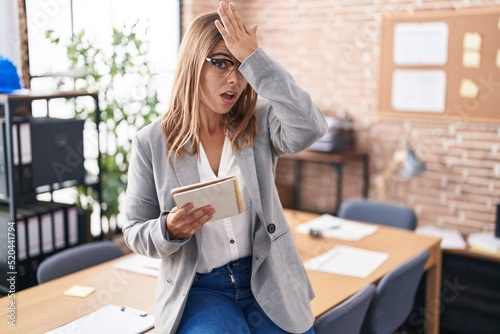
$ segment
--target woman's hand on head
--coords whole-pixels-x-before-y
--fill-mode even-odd
[[[242,62],[255,51],[258,47],[256,32],[258,27],[256,24],[250,27],[247,32],[240,15],[236,8],[234,3],[232,2],[228,5],[225,1],[221,1],[218,8],[218,12],[222,20],[222,24],[218,19],[215,24],[222,36],[228,49],[236,59]]]
[[[166,217],[166,229],[168,232],[171,240],[177,240],[189,238],[193,235],[207,222],[212,219],[215,212],[215,210],[211,205],[207,205],[190,212],[193,208],[193,203],[188,203],[180,208],[174,207]]]

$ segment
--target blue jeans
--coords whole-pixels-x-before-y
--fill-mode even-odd
[[[251,256],[231,262],[206,274],[197,274],[189,293],[186,306],[178,329],[177,334],[278,334],[288,333],[281,329],[272,322],[258,304],[253,295],[250,288],[251,268]],[[314,334],[313,327],[305,334]]]

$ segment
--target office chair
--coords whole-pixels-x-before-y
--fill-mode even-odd
[[[383,334],[394,333],[407,319],[413,307],[416,293],[422,277],[425,264],[431,253],[427,250],[422,252],[397,268],[388,273],[381,279],[376,288],[375,294],[370,305],[362,327],[361,334]]]
[[[360,290],[342,303],[322,315],[314,324],[314,329],[316,334],[325,334],[340,333],[359,334],[370,303],[375,293],[375,285],[369,284]]]
[[[123,251],[120,246],[110,241],[96,241],[89,243],[83,244],[70,248],[64,250],[52,255],[41,262],[37,270],[37,280],[39,284],[55,279],[86,268],[123,256]]]
[[[5,287],[7,286],[0,285],[0,297],[3,297],[8,295],[9,293],[9,288]]]
[[[372,223],[389,226],[402,228],[411,230],[415,230],[417,223],[416,213],[410,208],[398,204],[362,198],[360,199],[354,198],[342,202],[337,215],[342,218]]]

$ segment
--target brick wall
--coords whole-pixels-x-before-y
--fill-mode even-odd
[[[236,1],[247,24],[259,23],[258,33],[260,45],[289,69],[300,85],[310,92],[314,100],[326,114],[335,115],[341,110],[347,110],[355,120],[358,148],[370,154],[370,196],[375,197],[374,177],[389,161],[394,151],[402,147],[406,140],[410,141],[421,158],[426,162],[428,171],[420,176],[407,180],[395,175],[389,178],[386,186],[387,200],[408,205],[417,211],[419,223],[459,228],[463,233],[494,230],[495,205],[500,199],[500,127],[496,125],[464,122],[436,121],[379,117],[377,110],[381,18],[395,12],[429,11],[474,6],[489,6],[500,5],[498,0],[431,1],[361,0],[271,0]],[[335,204],[335,175],[328,166],[304,164],[301,208],[310,210],[331,211]],[[352,162],[345,166],[343,185],[343,198],[359,196],[361,192],[361,163]],[[183,23],[189,22],[196,14],[216,9],[218,0],[183,1]],[[278,168],[277,182],[285,195],[293,183],[292,164],[283,161]]]
[[[24,88],[30,88],[29,62],[28,34],[27,29],[27,22],[26,11],[25,0],[18,0],[19,12],[19,22],[20,36],[21,58],[21,68],[22,78],[21,78]]]

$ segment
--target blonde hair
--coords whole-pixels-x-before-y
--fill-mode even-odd
[[[198,155],[200,119],[199,111],[200,107],[200,80],[202,67],[208,54],[219,41],[223,39],[215,25],[215,20],[221,21],[217,13],[201,14],[191,22],[182,40],[179,51],[177,68],[174,77],[174,83],[168,108],[162,119],[162,128],[166,141],[168,158],[173,154],[182,158],[185,153]],[[241,151],[243,144],[252,146],[258,131],[257,121],[254,112],[257,100],[257,94],[248,83],[241,96],[232,108],[225,116],[228,136],[234,149]]]

